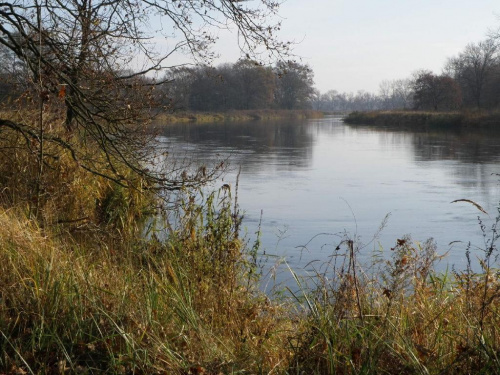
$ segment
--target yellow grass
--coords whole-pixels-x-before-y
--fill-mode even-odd
[[[417,243],[408,238],[395,239],[394,249],[386,249],[385,261],[374,258],[372,264],[358,264],[356,243],[347,237],[332,252],[332,262],[315,276],[307,279],[296,278],[297,287],[279,290],[277,294],[265,295],[259,291],[257,252],[239,233],[240,217],[235,211],[232,191],[226,187],[200,198],[196,191],[186,190],[180,193],[175,211],[156,211],[159,198],[138,189],[126,189],[83,170],[64,152],[48,148],[47,152],[57,157],[43,173],[43,193],[38,201],[32,196],[37,157],[17,133],[1,130],[0,148],[4,156],[0,164],[0,374],[96,373],[177,374],[329,374],[386,373],[390,374],[495,373],[500,367],[500,285],[498,276],[496,227],[484,234],[492,239],[489,246],[476,254],[467,253],[472,262],[479,256],[476,274],[471,269],[437,273],[433,267],[440,258],[432,242]],[[168,229],[162,232],[145,230],[154,219]],[[36,204],[40,215],[31,215]]]
[[[238,111],[232,110],[231,111],[214,113],[192,112],[186,112],[164,113],[159,114],[154,118],[154,122],[159,124],[170,123],[195,122],[201,123],[225,121],[242,121],[261,120],[280,119],[295,118],[299,119],[312,118],[320,118],[323,116],[321,112],[309,110],[242,110]]]

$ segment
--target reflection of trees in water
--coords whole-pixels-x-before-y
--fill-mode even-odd
[[[173,124],[162,128],[162,135],[176,140],[171,143],[171,155],[177,156],[183,153],[192,160],[194,164],[209,163],[230,155],[230,162],[233,167],[241,166],[244,172],[292,171],[302,168],[309,168],[312,164],[313,146],[320,137],[347,137],[360,131],[372,133],[381,145],[391,149],[405,148],[415,162],[452,161],[443,171],[454,179],[456,184],[470,189],[479,188],[486,192],[492,184],[492,173],[500,172],[495,166],[500,160],[500,133],[472,131],[467,130],[463,132],[439,130],[425,131],[417,131],[392,127],[345,125],[333,119],[304,121],[293,120],[281,121],[263,121],[207,124]]]
[[[486,163],[497,162],[500,158],[500,131],[479,130],[475,131],[468,130],[458,131],[453,130],[413,131],[407,128],[355,125],[346,125],[347,127],[370,129],[379,134],[381,139],[386,143],[397,145],[406,144],[413,149],[414,156],[416,160],[424,161],[447,160],[455,160],[464,163]]]
[[[494,164],[500,162],[500,132],[485,129],[475,130],[468,129],[461,131],[440,130],[416,131],[392,127],[370,126],[362,126],[363,129],[370,129],[377,133],[381,142],[388,145],[399,147],[404,144],[416,162],[447,161],[456,161],[457,163],[450,164],[449,169],[444,169],[447,173],[451,172],[455,179],[457,184],[469,188],[480,188],[487,192],[487,186],[491,186],[492,174],[500,173],[500,165],[497,169]],[[359,125],[354,125],[353,128],[359,128]]]
[[[267,165],[271,159],[271,164],[277,165],[279,169],[287,170],[299,167],[307,167],[311,165],[313,144],[315,138],[306,121],[290,120],[286,121],[266,121],[202,124],[174,124],[166,126],[162,130],[161,135],[167,137],[174,137],[178,142],[197,146],[191,150],[193,157],[199,160],[211,159],[214,152],[222,154],[230,154],[232,165],[240,164],[244,170],[257,170],[263,168],[264,160]]]
[[[415,156],[417,160],[428,161],[441,160],[458,161],[450,165],[450,169],[457,184],[466,188],[484,192],[484,197],[485,201],[492,202],[499,198],[491,196],[496,195],[498,188],[491,192],[492,179],[496,179],[492,174],[500,172],[500,169],[496,165],[500,159],[500,135],[493,133],[438,133],[416,134],[413,140],[414,150]]]
[[[415,134],[413,142],[415,149],[415,155],[420,160],[456,160],[465,163],[481,164],[482,163],[490,163],[498,161],[500,156],[500,149],[499,144],[500,138],[499,134],[474,134],[452,133],[427,133],[425,134]]]

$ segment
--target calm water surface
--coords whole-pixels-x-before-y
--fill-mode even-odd
[[[312,261],[325,262],[344,234],[357,238],[364,245],[360,255],[370,257],[374,250],[384,249],[387,254],[398,238],[409,233],[415,241],[423,241],[431,237],[435,239],[440,253],[450,252],[440,267],[453,264],[460,268],[465,266],[465,248],[470,241],[473,249],[484,248],[484,240],[478,221],[478,217],[490,228],[496,216],[500,196],[499,177],[494,174],[500,173],[500,134],[440,131],[426,131],[414,132],[386,127],[348,126],[338,118],[328,117],[321,120],[169,125],[163,128],[161,139],[174,155],[188,156],[196,164],[209,164],[229,155],[232,169],[216,186],[229,182],[234,186],[237,168],[241,167],[239,187],[239,203],[245,214],[245,224],[249,237],[253,238],[262,213],[262,252],[284,258],[293,269],[301,269]],[[484,214],[468,203],[449,203],[457,199],[469,199],[481,205],[490,215]],[[383,220],[389,214],[388,221],[381,234],[374,238]]]

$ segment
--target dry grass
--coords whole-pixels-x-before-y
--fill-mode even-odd
[[[44,150],[46,163],[42,176],[38,178],[38,144],[29,142],[19,133],[2,128],[0,143],[0,245],[0,373],[156,373],[199,374],[203,373],[264,372],[287,367],[288,350],[280,344],[292,329],[290,320],[278,319],[286,312],[280,304],[271,303],[257,290],[253,263],[249,261],[243,241],[239,237],[239,216],[235,214],[230,190],[226,187],[211,195],[204,201],[195,201],[196,191],[179,192],[176,212],[158,212],[158,197],[140,189],[141,182],[128,189],[82,169],[65,151],[47,144]],[[167,216],[177,224],[165,223],[163,233],[145,232],[153,220],[167,220]],[[46,131],[64,137],[64,131],[54,122]],[[22,118],[33,121],[33,116],[25,113]],[[96,147],[94,157],[100,157]],[[35,194],[37,184],[41,194]]]
[[[304,293],[307,297],[306,303],[310,312],[308,328],[303,331],[302,345],[296,349],[296,370],[314,373],[360,373],[427,374],[450,373],[456,374],[497,373],[499,368],[500,338],[498,329],[500,321],[500,284],[497,279],[497,270],[486,264],[492,259],[485,255],[481,273],[474,273],[470,270],[456,273],[436,273],[433,267],[438,258],[433,243],[415,244],[408,238],[398,239],[392,251],[392,259],[365,272],[359,267],[356,274],[355,251],[350,250],[348,244],[343,254],[340,247],[336,253],[337,261],[326,274],[318,275],[315,293]]]
[[[278,318],[286,313],[281,305],[269,302],[245,276],[250,265],[244,255],[242,241],[235,235],[229,194],[224,190],[218,204],[213,201],[201,206],[190,203],[184,206],[183,226],[170,233],[168,240],[160,241],[154,236],[149,240],[126,240],[119,245],[114,241],[102,241],[98,249],[92,240],[88,243],[41,228],[14,209],[0,211],[0,345],[3,349],[0,359],[0,371],[10,373],[179,373],[230,373],[234,371],[263,372],[286,368],[288,352],[282,343],[293,330],[291,321]],[[210,210],[215,216],[211,218],[206,215]]]
[[[369,112],[352,112],[343,120],[347,123],[352,124],[379,125],[392,125],[412,127],[460,127],[464,119],[463,114],[456,112],[436,112],[414,111],[373,111]]]
[[[498,279],[497,222],[482,253],[476,274],[470,267],[463,271],[439,273],[433,269],[439,258],[432,242],[418,244],[407,238],[398,239],[387,260],[374,257],[373,264],[361,267],[357,261],[357,244],[348,238],[343,239],[332,253],[332,261],[324,265],[311,280],[296,279],[302,291],[272,299],[259,292],[256,255],[239,235],[241,220],[230,189],[226,186],[202,199],[195,191],[183,191],[177,196],[178,204],[174,211],[152,213],[157,206],[155,197],[138,189],[126,189],[84,171],[64,152],[46,148],[47,155],[54,155],[44,172],[39,196],[33,195],[37,165],[36,143],[30,149],[19,135],[2,130],[0,139],[0,374],[103,373],[134,374],[331,374],[386,373],[393,374],[496,373],[500,367],[500,283]],[[154,218],[167,229],[160,233],[146,230]],[[40,214],[32,215],[35,206]]]
[[[154,119],[155,123],[162,124],[185,122],[198,122],[200,123],[226,121],[244,121],[259,120],[282,119],[286,119],[291,118],[295,119],[318,118],[324,117],[321,112],[309,110],[231,110],[231,111],[215,113],[191,112],[162,113],[157,115]]]
[[[460,112],[443,112],[421,111],[380,111],[358,112],[352,112],[345,118],[345,122],[352,124],[379,125],[393,125],[411,127],[434,127],[480,129],[485,128],[491,128],[495,129],[500,128],[500,113],[497,111],[475,111],[467,110]]]

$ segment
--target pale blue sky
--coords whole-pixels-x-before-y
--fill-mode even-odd
[[[500,1],[494,0],[313,0],[287,0],[281,5],[280,14],[283,18],[282,39],[293,39],[301,42],[294,50],[314,69],[316,86],[322,92],[332,89],[340,91],[354,91],[362,90],[376,92],[382,80],[404,78],[409,77],[415,70],[423,68],[440,73],[447,58],[457,54],[470,42],[477,42],[485,38],[489,29],[496,29],[500,27]],[[236,49],[232,50],[225,37],[221,37],[222,47],[218,48],[224,57],[219,61],[234,61],[238,57]]]

